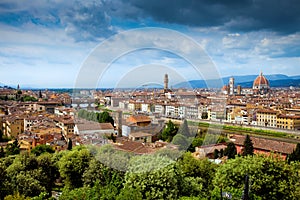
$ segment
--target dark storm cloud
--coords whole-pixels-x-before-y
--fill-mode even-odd
[[[300,1],[296,0],[288,0],[284,1],[276,0],[237,0],[233,1],[227,0],[199,0],[195,1],[179,0],[153,0],[149,1],[131,0],[130,5],[136,9],[140,9],[138,13],[134,13],[130,17],[134,18],[143,17],[151,17],[155,20],[167,23],[174,23],[188,25],[198,27],[203,27],[220,26],[233,31],[254,31],[264,29],[284,33],[290,33],[299,31],[300,23]],[[128,14],[128,9],[124,13]]]
[[[185,25],[193,27],[218,27],[232,32],[239,31],[246,31],[269,30],[284,34],[298,32],[300,28],[300,1],[296,0],[224,0],[122,0],[83,0],[65,1],[61,0],[49,1],[32,0],[30,4],[26,1],[12,0],[2,0],[0,3],[0,22],[15,26],[21,26],[28,23],[31,23],[48,27],[60,27],[65,28],[66,32],[77,41],[86,40],[93,40],[102,37],[107,37],[115,33],[119,28],[124,29],[133,28],[125,22],[130,20],[152,26],[152,24],[147,24],[147,19],[152,19],[157,23],[162,26],[166,23]],[[120,23],[116,24],[113,23],[113,18],[118,18]]]
[[[45,1],[33,0],[30,5],[28,2],[15,0],[3,0],[0,4],[0,22],[15,26],[22,26],[31,23],[47,27],[61,27],[65,29],[66,33],[72,37],[77,41],[90,40],[94,40],[100,37],[106,37],[112,35],[114,32],[111,25],[111,17],[106,12],[106,8],[102,1],[82,1],[78,0],[70,1]]]

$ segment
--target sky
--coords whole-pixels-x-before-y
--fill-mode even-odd
[[[0,0],[0,84],[15,86],[38,88],[107,87],[135,87],[155,84],[162,85],[164,74],[169,73],[170,85],[186,80],[208,79],[218,77],[257,74],[261,71],[265,74],[283,74],[291,76],[300,75],[300,1],[296,0],[189,0],[100,0],[94,1],[84,0],[80,1],[44,0],[21,1],[17,0]]]

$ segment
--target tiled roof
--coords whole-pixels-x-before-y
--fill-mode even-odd
[[[127,120],[128,121],[137,123],[138,122],[151,122],[151,120],[148,116],[142,115],[132,115],[134,116],[130,116]]]
[[[266,150],[266,151],[282,153],[286,154],[290,154],[295,149],[296,145],[296,144],[280,141],[267,139],[255,137],[250,137],[251,140],[255,149]],[[243,146],[245,138],[245,136],[237,135],[234,136],[230,139],[237,145]]]
[[[147,146],[140,142],[138,142],[127,140],[121,139],[123,140],[118,139],[118,144],[113,145],[118,149],[129,152],[132,152],[138,154],[145,154],[152,153],[156,150],[154,148]]]

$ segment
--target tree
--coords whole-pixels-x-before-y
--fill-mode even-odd
[[[51,146],[47,145],[39,145],[35,147],[31,150],[31,153],[36,155],[37,156],[38,156],[44,153],[53,153],[55,152],[53,148]]]
[[[101,113],[100,114],[98,118],[98,121],[101,123],[111,123],[114,127],[114,121],[113,119],[107,111],[105,111]]]
[[[47,192],[45,191],[51,192],[52,188],[52,183],[47,180],[52,180],[53,174],[48,173],[52,171],[51,169],[51,165],[48,161],[43,165],[44,167],[40,164],[39,159],[35,156],[31,154],[23,154],[15,157],[13,163],[6,169],[9,184],[7,185],[12,193],[17,192],[23,195],[31,197],[38,196],[42,192]],[[46,154],[49,155],[51,154]]]
[[[203,138],[197,137],[195,138],[194,138],[189,149],[189,151],[194,152],[196,147],[198,147],[202,145],[203,143]]]
[[[40,89],[39,92],[39,98],[42,99],[42,93]]]
[[[67,150],[72,150],[72,141],[70,137],[68,140],[67,146]]]
[[[15,155],[20,153],[20,146],[17,139],[15,139],[13,143],[7,144],[6,149],[6,155]]]
[[[51,194],[52,189],[55,185],[55,182],[58,177],[59,177],[59,173],[58,168],[53,158],[53,154],[45,153],[37,157],[38,167],[38,168],[40,172],[40,176],[39,180],[40,180],[42,186],[45,187],[46,190],[48,194]]]
[[[235,157],[237,154],[237,150],[235,144],[233,142],[229,142],[227,145],[227,146],[225,150],[224,155],[228,157],[228,159],[230,159],[235,158]]]
[[[8,182],[7,172],[6,171],[7,167],[6,167],[4,162],[2,162],[4,161],[0,162],[0,199],[2,199],[7,195],[10,190],[9,190],[7,182]]]
[[[3,140],[3,132],[0,128],[0,142],[4,141]]]
[[[129,188],[123,188],[120,193],[117,197],[116,200],[131,200],[136,199],[134,200],[143,199],[143,196],[139,189]]]
[[[21,195],[18,193],[13,194],[15,195],[9,195],[4,198],[4,200],[30,200],[30,198],[28,197],[23,196],[25,195]]]
[[[270,199],[300,199],[299,176],[298,174],[299,170],[299,163],[295,163],[289,164],[283,160],[275,156],[253,155],[255,156],[237,157],[235,159],[231,159],[218,167],[213,181],[214,185],[214,190],[213,192],[214,196],[219,196],[220,190],[222,187],[222,190],[231,193],[233,197],[232,199],[241,199],[244,187],[245,175],[249,174],[250,190],[250,198],[255,199],[269,200]]]
[[[181,186],[181,195],[186,196],[200,196],[198,195],[205,197],[210,196],[210,192],[213,188],[213,186],[212,182],[215,174],[216,168],[216,164],[212,163],[207,159],[198,160],[200,159],[195,159],[190,152],[186,152],[179,160],[177,163],[178,168],[183,178]]]
[[[181,134],[177,134],[173,137],[172,142],[174,145],[178,145],[180,151],[181,150],[187,150],[190,144],[189,140],[186,138],[187,137]]]
[[[174,162],[166,157],[162,157],[155,155],[142,155],[144,156],[135,157],[131,159],[129,169],[126,173],[125,178],[125,183],[124,188],[128,189],[139,190],[143,196],[142,200],[143,199],[177,199],[179,196],[181,180],[181,177],[178,171]]]
[[[106,166],[100,161],[96,159],[91,159],[91,160],[88,167],[84,173],[82,178],[85,186],[93,187],[93,186],[98,184],[103,187],[108,185],[112,185],[118,189],[119,190],[123,187],[124,177],[124,172],[122,172]]]
[[[249,135],[246,135],[246,137],[244,143],[244,148],[242,154],[243,156],[252,155],[254,154],[254,150],[252,141],[251,140]]]
[[[296,161],[300,161],[300,143],[297,143],[296,147],[290,155],[289,154],[287,158],[288,162]]]
[[[206,112],[202,112],[202,114],[201,118],[204,119],[208,119],[208,113]]]
[[[192,136],[189,130],[188,124],[186,119],[185,119],[179,128],[177,134],[180,134],[185,136],[188,137]]]
[[[79,149],[81,148],[73,148],[72,151],[69,151],[61,157],[62,158],[58,161],[59,171],[60,173],[62,178],[64,178],[64,182],[66,187],[69,188],[75,188],[82,187],[83,185],[82,177],[84,172],[88,168],[91,157],[91,155],[89,151],[85,148]]]
[[[219,153],[220,155],[220,153],[218,149],[215,149],[214,152],[214,159],[216,159],[220,157]]]
[[[178,130],[178,129],[170,119],[169,121],[166,125],[163,131],[162,132],[160,140],[161,139],[165,141],[171,142],[173,138],[176,134]]]
[[[116,141],[116,137],[112,132],[109,137],[108,135],[107,137],[108,139],[113,141],[114,144]]]
[[[1,158],[5,157],[5,153],[3,147],[1,145],[0,152],[0,158]]]

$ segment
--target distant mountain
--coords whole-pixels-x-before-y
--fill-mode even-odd
[[[256,78],[259,75],[243,75],[241,76],[233,76],[235,81],[235,83],[251,82],[251,81],[253,82]],[[272,75],[265,75],[265,77],[269,80],[278,80],[289,79],[290,77],[286,75],[280,74],[274,74]],[[231,76],[227,77],[222,78],[222,79],[225,85],[226,84],[229,82],[229,78],[231,78]]]
[[[270,86],[271,87],[288,87],[292,86],[295,87],[300,87],[300,79],[285,79],[283,80],[269,80]],[[253,81],[251,82],[246,82],[238,84],[245,88],[251,88],[253,85]]]
[[[291,79],[300,79],[300,75],[296,76],[290,76]]]
[[[185,82],[182,82],[173,86],[173,88],[208,88],[206,87],[215,88],[220,88],[224,85],[228,84],[229,80],[230,77],[225,77],[221,79],[207,80],[193,80]],[[269,80],[271,88],[272,87],[285,87],[294,86],[298,87],[300,82],[300,76],[292,76],[290,77],[286,75],[280,74],[273,74],[271,75],[265,75],[265,77]],[[235,81],[235,85],[240,85],[245,88],[245,87],[250,88],[248,87],[252,87],[254,81],[258,75],[245,75],[241,76],[233,76]]]

